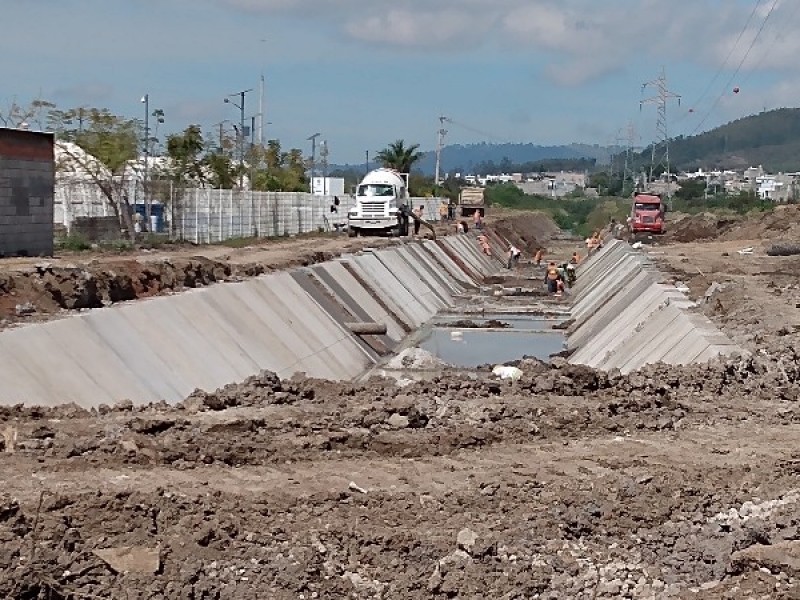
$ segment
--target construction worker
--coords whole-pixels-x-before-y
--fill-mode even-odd
[[[421,224],[421,220],[423,216],[424,212],[424,205],[422,205],[417,208],[414,208],[412,212],[413,214],[414,226],[413,224],[414,232],[414,236],[418,236]]]
[[[572,265],[576,265],[580,263],[581,258],[578,252],[576,250],[572,255],[570,262]]]
[[[566,285],[571,288],[576,280],[576,273],[575,264],[570,262],[562,264],[560,270],[562,277],[562,282],[566,282]]]
[[[510,244],[507,252],[508,256],[507,267],[509,270],[513,268],[518,264],[521,254],[521,250],[512,244]]]
[[[482,215],[480,209],[476,209],[474,213],[474,226],[476,230],[481,230],[483,226]]]
[[[539,267],[543,258],[543,252],[542,248],[537,248],[534,258],[535,263],[537,267]]]
[[[483,254],[488,255],[486,256],[491,256],[491,250],[488,238],[486,235],[482,234],[477,237],[478,242],[482,249]]]
[[[563,277],[555,262],[550,262],[547,268],[544,281],[547,286],[548,293],[555,294],[559,293],[559,282],[561,282],[563,289]]]

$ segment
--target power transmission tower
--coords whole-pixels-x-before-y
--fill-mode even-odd
[[[667,114],[667,105],[669,100],[677,99],[679,107],[681,96],[668,89],[665,71],[663,67],[661,73],[657,79],[642,84],[642,94],[647,87],[655,87],[657,93],[652,97],[640,100],[640,110],[646,104],[655,104],[657,108],[657,123],[656,127],[658,139],[653,142],[652,147],[650,172],[649,179],[652,183],[654,169],[660,166],[664,167],[668,176],[667,194],[671,198],[670,171],[669,140]],[[663,152],[657,152],[658,145],[663,145]]]
[[[435,184],[438,188],[440,181],[440,176],[441,154],[444,142],[444,138],[448,131],[444,127],[444,123],[449,120],[443,115],[439,117],[440,124],[440,128],[437,133],[436,161],[435,172]]]

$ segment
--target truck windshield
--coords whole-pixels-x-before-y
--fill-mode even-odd
[[[661,209],[661,205],[658,203],[644,203],[638,202],[634,205],[635,210],[648,211],[658,211]]]
[[[375,196],[392,197],[394,194],[393,186],[386,184],[368,184],[359,186],[357,196]]]

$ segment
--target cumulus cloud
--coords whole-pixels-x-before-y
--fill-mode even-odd
[[[412,11],[401,9],[392,9],[387,12],[352,18],[345,25],[346,32],[355,39],[366,42],[387,45],[424,48],[429,47],[441,47],[454,44],[459,46],[472,45],[476,39],[471,36],[481,37],[485,29],[480,20],[462,11]]]
[[[619,69],[634,57],[650,58],[661,64],[680,59],[708,68],[736,69],[762,24],[774,2],[763,2],[742,33],[753,6],[746,3],[705,0],[617,0],[599,5],[597,0],[408,0],[401,3],[391,0],[216,0],[232,8],[269,14],[293,14],[321,22],[359,43],[403,50],[418,48],[430,51],[479,47],[483,44],[500,44],[509,54],[544,53],[551,61],[545,72],[555,83],[568,86],[581,84]],[[800,12],[800,2],[779,1],[743,66],[743,70],[759,68],[795,69],[800,40],[794,33]]]

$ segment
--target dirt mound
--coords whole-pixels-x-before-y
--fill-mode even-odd
[[[710,213],[684,216],[669,224],[665,240],[676,242],[690,242],[716,238],[734,228],[743,219],[739,217],[723,217]]]
[[[401,387],[381,378],[357,384],[296,378],[283,382],[269,371],[212,393],[196,392],[177,408],[161,404],[137,408],[128,403],[91,413],[70,407],[0,409],[0,429],[14,428],[0,471],[6,485],[0,498],[0,598],[157,598],[172,599],[341,598],[551,598],[685,597],[695,587],[695,598],[716,598],[723,590],[736,589],[732,597],[772,596],[777,581],[788,594],[799,586],[785,573],[763,574],[761,553],[740,554],[749,547],[775,545],[770,560],[800,537],[800,494],[795,490],[800,464],[792,453],[799,419],[800,357],[787,346],[772,361],[761,358],[674,368],[657,365],[631,376],[603,373],[558,361],[550,365],[534,360],[521,361],[522,379],[511,383],[479,371],[473,380],[453,373]]]
[[[768,212],[751,213],[747,215],[731,215],[723,216],[711,213],[683,216],[670,223],[665,239],[674,242],[689,242],[716,239],[724,241],[751,240],[775,240],[796,239],[800,234],[800,206],[792,205],[781,205]]]
[[[534,254],[538,247],[545,247],[548,241],[563,233],[550,216],[539,212],[530,212],[507,217],[491,223],[496,232],[530,256]]]
[[[796,239],[800,236],[800,205],[778,205],[770,212],[750,214],[734,227],[720,235],[721,240],[746,240],[767,239],[771,240]]]

